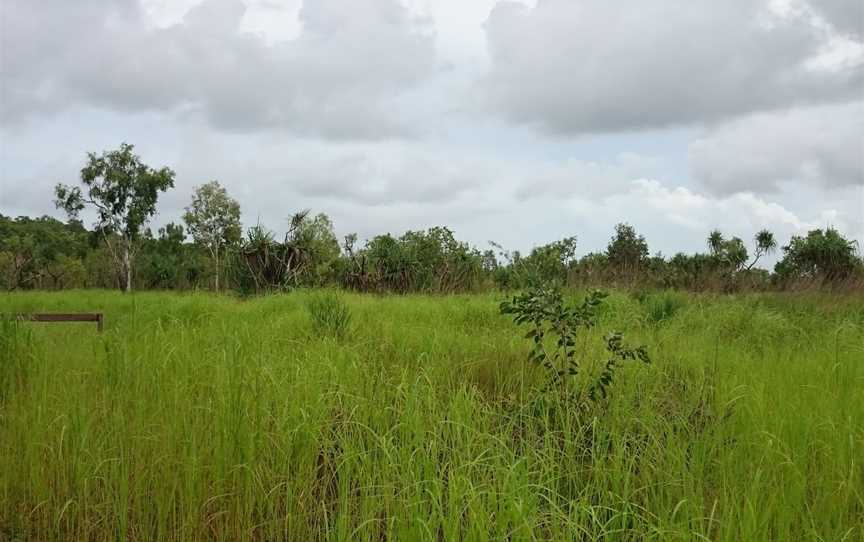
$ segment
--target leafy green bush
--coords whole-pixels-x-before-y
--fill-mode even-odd
[[[350,330],[351,315],[349,307],[339,295],[330,291],[313,294],[307,303],[306,307],[310,316],[314,332],[319,335],[342,339],[346,336]]]
[[[475,290],[479,285],[484,272],[482,255],[466,243],[458,241],[451,230],[441,227],[436,227],[423,231],[409,231],[397,238],[389,234],[379,235],[368,241],[363,249],[355,250],[356,235],[347,236],[345,248],[349,261],[342,265],[342,284],[346,287],[362,291],[389,291],[401,293],[416,292],[463,292]]]
[[[829,227],[825,230],[818,229],[809,231],[806,237],[793,236],[788,245],[782,247],[783,259],[775,265],[775,274],[781,282],[793,279],[820,279],[830,282],[836,282],[847,278],[863,265],[857,254],[859,248],[856,241],[847,239],[835,229]]]
[[[512,315],[517,325],[527,324],[530,328],[525,337],[533,342],[532,349],[528,356],[528,361],[541,365],[547,372],[548,380],[544,390],[555,388],[564,396],[574,400],[581,407],[605,398],[617,367],[627,360],[639,360],[645,363],[650,363],[646,348],[642,346],[631,348],[624,345],[622,332],[613,331],[605,336],[605,344],[609,357],[605,362],[601,374],[579,390],[567,383],[572,382],[582,369],[585,353],[577,350],[576,341],[581,332],[586,332],[597,325],[597,310],[608,294],[599,290],[591,291],[579,305],[568,305],[558,289],[546,287],[536,287],[500,304],[500,313]]]

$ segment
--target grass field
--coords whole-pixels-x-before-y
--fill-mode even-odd
[[[527,364],[524,331],[496,311],[502,295],[380,297],[342,294],[351,312],[350,328],[341,336],[314,325],[308,308],[319,293],[299,292],[244,301],[208,295],[78,292],[0,294],[0,311],[104,311],[107,325],[101,336],[92,324],[5,324],[0,339],[0,540],[650,540],[864,540],[864,299],[810,295],[696,296],[664,293],[641,303],[625,293],[612,294],[602,312],[596,339],[612,328],[624,330],[627,342],[647,344],[653,363],[628,365],[617,374],[609,401],[586,415],[537,392],[543,373]],[[587,356],[600,360],[599,346],[588,346]]]

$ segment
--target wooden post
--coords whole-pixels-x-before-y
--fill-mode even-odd
[[[18,314],[16,318],[20,321],[47,322],[96,322],[97,326],[97,331],[102,332],[104,323],[104,317],[102,313],[33,313],[29,314]]]

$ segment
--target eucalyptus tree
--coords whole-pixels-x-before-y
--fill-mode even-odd
[[[97,216],[95,227],[100,233],[111,254],[122,291],[131,292],[135,252],[144,227],[155,212],[159,194],[174,186],[175,173],[168,167],[154,169],[143,163],[131,144],[122,143],[117,150],[105,151],[100,155],[89,153],[87,165],[81,170],[81,187],[71,187],[61,183],[55,186],[55,205],[65,210],[71,219],[76,219],[81,211],[89,206],[95,209]]]
[[[228,195],[227,190],[215,180],[195,188],[192,201],[183,216],[188,231],[196,242],[206,247],[214,261],[215,267],[215,288],[218,292],[220,288],[220,257],[228,247],[238,244],[241,238],[242,230],[240,219],[240,204]]]

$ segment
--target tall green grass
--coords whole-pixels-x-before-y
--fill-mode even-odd
[[[310,291],[243,301],[214,296],[84,291],[0,295],[0,311],[104,311],[107,329],[100,336],[91,324],[3,324],[0,344],[0,540],[652,540],[863,540],[864,520],[864,300],[808,296],[689,297],[651,307],[620,293],[610,296],[596,333],[621,328],[631,341],[648,343],[653,365],[623,368],[616,376],[609,405],[587,418],[534,391],[544,374],[524,362],[528,346],[519,330],[497,311],[497,295],[379,297],[343,294],[335,301]],[[321,330],[336,329],[349,317],[352,331],[337,342]]]

